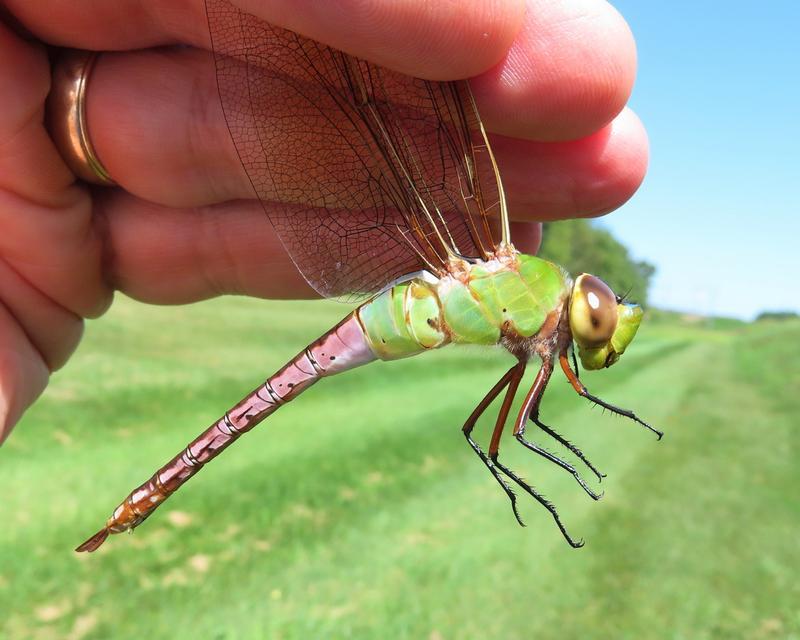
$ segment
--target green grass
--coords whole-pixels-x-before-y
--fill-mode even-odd
[[[800,638],[799,450],[800,324],[716,325],[667,319],[646,326],[618,366],[585,379],[593,392],[636,412],[667,432],[662,443],[633,423],[590,409],[557,374],[545,399],[543,418],[574,440],[607,475],[604,499],[592,503],[569,476],[508,441],[503,456],[554,500],[572,533],[588,542],[582,550],[570,550],[543,509],[522,498],[526,529],[517,526],[503,494],[463,440],[459,429],[474,405],[512,362],[502,352],[451,348],[408,361],[373,365],[320,383],[245,438],[204,471],[131,536],[114,536],[96,555],[74,554],[71,549],[96,530],[121,498],[229,406],[346,312],[346,307],[324,302],[281,303],[226,299],[183,308],[148,308],[122,299],[107,317],[90,325],[82,349],[0,451],[0,639],[154,638],[233,639],[399,638],[419,640],[565,638],[631,639]],[[488,440],[489,416],[481,424],[480,437]]]

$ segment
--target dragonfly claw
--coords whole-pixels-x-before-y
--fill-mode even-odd
[[[492,461],[504,474],[512,480],[549,511],[560,531],[569,544],[574,548],[579,548],[585,545],[583,539],[576,542],[569,534],[560,519],[555,506],[512,470],[501,463],[496,456],[492,456]]]
[[[571,474],[588,495],[594,500],[599,500],[602,496],[604,492],[599,494],[593,491],[587,484],[575,468],[571,465],[545,449],[534,443],[525,439],[523,435],[524,432],[520,432],[516,437],[517,441],[528,449],[534,452],[567,471]]]
[[[664,434],[662,431],[656,429],[636,416],[634,412],[629,410],[620,408],[604,401],[596,396],[592,395],[584,388],[581,394],[595,405],[608,410],[613,413],[630,419],[654,433],[660,442]]]
[[[579,458],[596,477],[599,483],[607,475],[601,472],[588,460],[580,449],[571,442],[540,421],[537,414],[530,414],[530,420],[534,422],[540,429],[552,437]]]

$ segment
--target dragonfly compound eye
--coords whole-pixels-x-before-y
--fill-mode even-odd
[[[600,279],[588,274],[581,274],[575,282],[571,296],[569,310],[569,320],[574,339],[580,346],[590,349],[600,347],[606,344],[611,340],[617,325],[618,318],[616,297],[612,290]]]

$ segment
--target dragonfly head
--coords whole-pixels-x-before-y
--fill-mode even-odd
[[[595,370],[610,366],[616,362],[633,339],[640,324],[643,312],[639,305],[624,302],[614,294],[608,285],[598,278],[588,274],[581,274],[574,283],[569,304],[569,322],[573,338],[578,346],[578,353],[584,367],[588,370]]]

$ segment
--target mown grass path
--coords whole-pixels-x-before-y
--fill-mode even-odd
[[[557,376],[548,392],[542,417],[574,440],[609,477],[602,483],[607,495],[597,504],[587,498],[571,477],[507,441],[502,455],[555,502],[572,533],[587,540],[584,550],[569,549],[544,511],[522,497],[526,529],[516,526],[505,497],[462,439],[460,424],[510,361],[499,352],[451,349],[403,362],[375,365],[324,382],[278,413],[206,469],[133,535],[113,537],[96,555],[76,555],[70,550],[98,526],[121,498],[221,412],[347,311],[330,303],[270,303],[228,299],[182,309],[151,309],[123,300],[108,317],[91,326],[81,352],[0,452],[0,638],[363,638],[431,640],[561,638],[800,638],[797,531],[800,520],[798,445],[800,327],[790,324],[749,327],[737,332],[665,324],[645,329],[618,366],[585,379],[596,394],[635,411],[668,433],[662,442],[632,423],[593,411]],[[481,423],[480,437],[488,440],[489,418]]]

